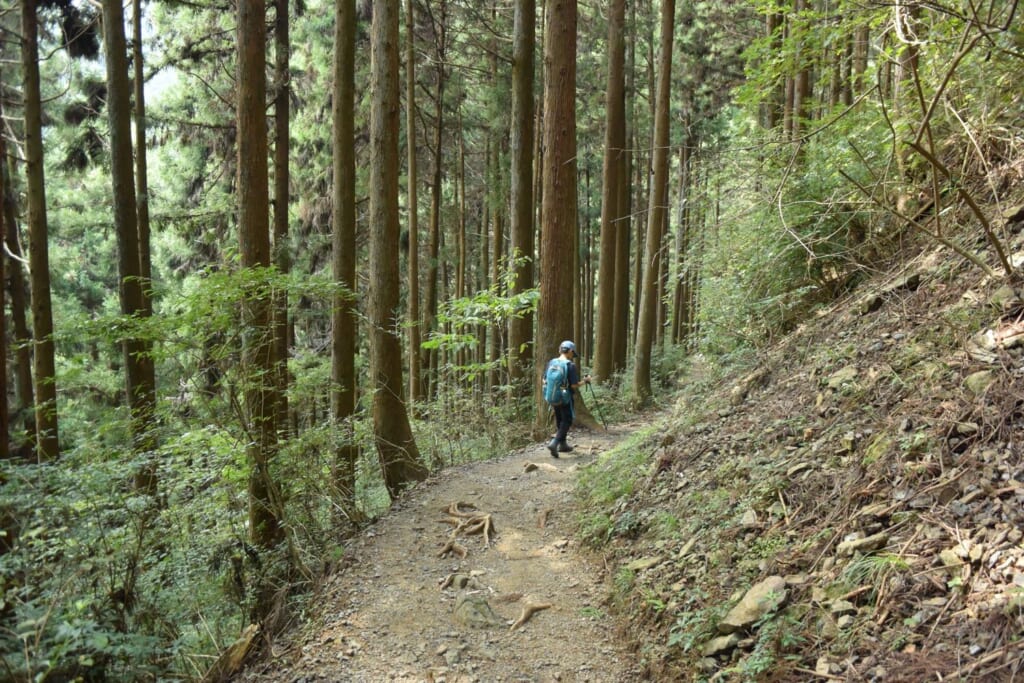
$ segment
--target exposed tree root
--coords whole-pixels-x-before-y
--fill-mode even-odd
[[[474,577],[460,573],[451,573],[440,584],[441,590],[451,587],[459,590],[466,589],[480,589],[481,587]]]
[[[444,511],[449,517],[441,521],[454,527],[450,533],[448,541],[439,553],[437,557],[444,557],[454,552],[464,559],[469,551],[455,541],[458,537],[476,534],[482,534],[485,546],[489,546],[491,542],[491,535],[496,533],[491,515],[487,513],[482,513],[472,506],[464,503],[453,502]],[[471,509],[463,511],[463,507]]]
[[[465,558],[468,554],[468,549],[456,542],[454,536],[449,539],[438,553],[437,557],[443,558],[451,554],[456,554],[461,558]]]
[[[518,619],[510,626],[510,631],[513,631],[522,626],[536,613],[550,608],[554,605],[550,603],[528,603],[523,606],[522,611]]]

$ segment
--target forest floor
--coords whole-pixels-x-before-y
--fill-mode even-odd
[[[520,681],[626,682],[644,680],[634,666],[618,624],[605,607],[605,569],[585,554],[574,538],[575,516],[572,492],[576,474],[636,427],[625,423],[609,430],[574,429],[569,438],[577,448],[555,460],[541,443],[500,458],[446,469],[410,491],[351,544],[345,570],[337,572],[317,594],[318,615],[290,642],[276,644],[273,653],[234,680],[303,683],[315,681],[454,683]]]

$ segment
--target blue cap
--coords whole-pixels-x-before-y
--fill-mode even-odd
[[[574,343],[570,340],[566,340],[561,343],[559,347],[559,351],[562,352],[571,351],[575,352],[576,348]]]

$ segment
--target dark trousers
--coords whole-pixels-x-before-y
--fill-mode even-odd
[[[565,443],[569,429],[572,425],[574,417],[574,411],[571,403],[553,407],[557,430],[554,438],[560,443]]]

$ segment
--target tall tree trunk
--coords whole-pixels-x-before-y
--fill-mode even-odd
[[[446,42],[447,0],[440,0],[439,18],[434,19],[436,76],[434,142],[428,253],[428,272],[426,284],[425,301],[426,306],[424,327],[427,334],[433,332],[436,326],[439,299],[438,292],[439,259],[441,239],[441,215],[443,168],[443,138],[444,124],[443,117],[444,109],[443,105],[446,76],[445,67],[447,46]],[[428,396],[435,395],[438,366],[438,354],[436,350],[424,350],[421,363],[426,368],[425,387],[424,393]]]
[[[794,83],[793,98],[793,137],[798,138],[802,133],[803,122],[810,116],[809,107],[811,95],[810,76],[810,65],[806,63],[797,71]],[[797,64],[807,60],[807,49],[805,41],[801,39],[797,48]],[[807,0],[795,0],[795,11],[798,16],[807,9]]]
[[[237,113],[238,175],[238,226],[242,269],[264,269],[271,266],[266,114],[266,89],[266,6],[262,0],[240,0],[238,7],[238,90]],[[247,453],[251,469],[249,483],[249,512],[250,532],[253,542],[260,547],[271,548],[283,539],[283,528],[276,486],[269,468],[277,448],[276,419],[277,411],[272,377],[276,369],[273,346],[272,302],[266,294],[250,291],[243,302],[244,345],[243,350],[243,371],[245,379],[245,425],[249,440]],[[257,608],[260,612],[269,605],[263,604]]]
[[[507,261],[507,253],[505,249],[504,211],[496,210],[490,212],[490,221],[492,229],[490,285],[498,291],[499,296],[506,296],[502,280]],[[488,391],[492,393],[501,381],[499,363],[502,356],[503,329],[498,322],[490,326],[489,351],[487,359],[490,365],[488,373]],[[502,158],[499,141],[494,140],[492,159],[489,165],[491,181],[489,191],[493,196],[499,194],[502,184],[499,179],[498,160]],[[501,206],[501,202],[491,200],[490,205]]]
[[[458,163],[457,162],[455,183],[456,191],[456,233],[455,237],[456,257],[454,299],[460,299],[466,296],[467,290],[466,280],[468,269],[467,237],[466,232],[466,189],[465,134],[462,115],[462,107],[461,102],[457,106],[457,113]],[[470,354],[471,350],[460,345],[456,355],[455,366],[466,366],[470,361]]]
[[[608,67],[606,97],[606,125],[603,166],[601,226],[598,274],[598,302],[596,340],[596,351],[594,355],[594,376],[600,381],[607,379],[613,372],[616,243],[618,222],[622,216],[618,202],[619,198],[620,171],[625,144],[625,0],[612,0],[608,20]]]
[[[332,316],[332,377],[331,408],[333,420],[343,431],[344,437],[335,454],[335,483],[342,497],[341,506],[350,519],[358,516],[355,493],[358,452],[353,425],[356,406],[356,377],[355,360],[358,330],[356,297],[356,263],[355,160],[354,134],[356,9],[355,0],[336,0],[333,111],[333,278],[344,290],[333,295]]]
[[[515,0],[514,7],[512,81],[511,162],[511,248],[515,271],[512,287],[512,295],[519,295],[532,287],[534,278],[534,194],[533,190],[534,138],[534,105],[533,88],[535,68],[534,52],[536,40],[536,9],[534,0]],[[509,331],[509,368],[512,390],[515,396],[525,396],[532,385],[527,379],[532,376],[531,368],[533,333],[532,312],[513,315]]]
[[[392,498],[396,498],[407,483],[424,479],[429,473],[421,463],[402,396],[402,366],[399,318],[399,281],[398,148],[400,107],[399,94],[399,38],[398,34],[399,0],[378,0],[374,4],[371,35],[370,188],[370,281],[375,284],[369,300],[370,337],[374,435],[387,490]]]
[[[409,250],[407,264],[408,281],[409,337],[409,401],[412,406],[424,398],[422,377],[421,348],[422,321],[420,317],[419,270],[418,184],[416,105],[415,23],[415,0],[406,0],[406,96],[407,188]]]
[[[119,290],[122,314],[127,317],[146,318],[151,310],[143,293],[143,279],[136,200],[131,131],[131,106],[123,10],[120,0],[106,0],[103,4],[104,36],[107,71],[107,107],[110,129],[111,169],[114,215],[118,246]],[[153,451],[151,424],[155,406],[155,376],[150,343],[137,336],[131,336],[122,340],[127,398],[131,416],[133,449],[137,455]],[[136,473],[136,488],[155,495],[157,485],[155,465],[149,463]]]
[[[288,240],[289,229],[290,183],[290,94],[291,90],[290,71],[290,29],[288,0],[275,0],[275,71],[276,77],[274,105],[275,115],[273,253],[273,261],[281,274],[286,275],[290,272],[291,256]],[[287,391],[290,379],[288,368],[289,352],[289,310],[287,289],[282,288],[274,292],[273,311],[274,362],[275,366],[274,380],[277,410],[277,428],[283,433],[289,429],[289,409]]]
[[[142,48],[142,17],[141,0],[133,0],[133,30],[132,53],[135,138],[135,160],[136,206],[143,307],[148,315],[152,315],[151,227],[150,221],[147,149],[146,137],[147,127],[145,97],[144,59]]]
[[[10,455],[10,427],[8,397],[8,369],[7,365],[8,353],[6,319],[6,265],[8,258],[5,252],[0,248],[0,460],[7,459]],[[8,229],[7,224],[7,206],[8,196],[0,191],[0,240],[5,235]],[[5,164],[0,164],[0,189],[6,183],[6,169]],[[4,158],[6,154],[6,147],[5,138],[0,133],[0,158]],[[1,548],[6,544],[0,544]]]
[[[573,325],[573,290],[576,274],[573,269],[577,206],[576,119],[576,70],[577,0],[553,1],[548,8],[545,30],[544,128],[543,132],[544,144],[541,267],[537,359],[535,375],[539,377],[548,356],[557,355],[559,343],[571,336]],[[539,411],[538,422],[542,424],[547,415]],[[536,390],[539,395],[540,385],[537,381]]]
[[[617,222],[615,229],[615,245],[614,296],[612,341],[612,372],[620,372],[626,369],[630,334],[630,274],[630,258],[632,223],[632,185],[628,181],[632,175],[632,152],[627,150],[620,159],[619,175],[622,180],[619,184],[617,201],[621,217]]]
[[[10,424],[22,422],[26,437],[17,447],[18,451],[33,451],[36,443],[34,407],[34,390],[32,376],[32,339],[27,320],[28,295],[23,268],[23,259],[19,240],[14,193],[10,166],[6,152],[2,151],[0,155],[0,177],[2,181],[4,233],[0,238],[5,241],[7,252],[12,255],[7,270],[9,282],[12,337],[15,350],[15,389],[16,401]],[[0,120],[3,120],[3,108],[0,104]]]
[[[626,102],[624,123],[626,148],[620,158],[617,206],[620,217],[616,227],[616,246],[613,339],[613,370],[618,372],[626,370],[630,335],[630,280],[630,252],[631,246],[633,194],[632,190],[633,154],[635,147],[635,127],[633,123],[635,104],[635,45],[627,31],[625,38],[625,90],[624,95]],[[635,26],[636,2],[630,5],[631,23]]]
[[[693,136],[689,135],[679,151],[679,186],[678,223],[675,250],[675,285],[673,299],[672,340],[674,344],[682,344],[689,336],[690,313],[689,308],[690,295],[689,291],[688,256],[691,238],[689,221],[690,209],[689,199],[692,195],[690,187],[690,154],[693,143]],[[689,129],[688,120],[683,124]]]
[[[36,456],[39,461],[50,461],[59,458],[59,447],[54,334],[50,283],[47,212],[43,158],[40,81],[38,61],[38,28],[36,0],[23,0],[21,4],[21,51],[23,74],[25,133],[27,215],[31,285],[31,300],[33,331],[33,356],[35,409]]]
[[[763,116],[762,125],[769,130],[773,129],[777,124],[782,116],[783,102],[785,98],[785,84],[767,94],[767,101],[763,107]],[[782,35],[784,28],[784,19],[782,13],[772,12],[766,15],[765,32],[770,41],[772,48],[771,53],[776,54],[782,42]]]
[[[851,62],[852,80],[851,89],[854,98],[864,92],[866,86],[865,79],[868,63],[870,28],[866,25],[861,25],[854,32]]]
[[[651,356],[658,305],[657,297],[661,247],[664,219],[667,209],[667,191],[669,151],[669,106],[671,78],[675,0],[663,0],[661,8],[661,31],[654,141],[653,158],[653,179],[650,195],[641,307],[639,315],[635,353],[634,380],[635,402],[644,405],[651,397]]]

